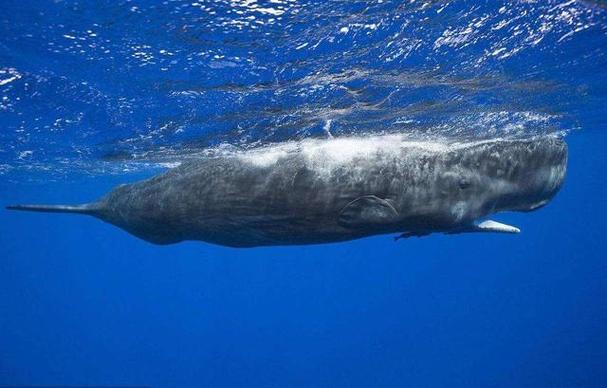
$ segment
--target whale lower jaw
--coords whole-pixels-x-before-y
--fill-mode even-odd
[[[463,229],[460,233],[473,232],[497,233],[516,234],[520,233],[520,229],[514,226],[506,224],[491,220],[486,220],[479,223],[475,223],[468,227]]]
[[[491,220],[486,220],[481,222],[475,222],[471,224],[442,231],[442,233],[452,235],[452,234],[469,233],[491,233],[512,234],[516,234],[520,233],[520,229],[514,226]],[[428,230],[430,231],[414,232],[406,232],[394,237],[395,241],[405,238],[414,237],[421,237],[429,235],[433,233],[441,233],[437,230]]]

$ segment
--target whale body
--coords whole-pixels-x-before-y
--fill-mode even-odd
[[[467,141],[412,141],[399,134],[369,137],[349,137],[320,140],[311,139],[268,146],[246,151],[229,152],[186,162],[160,175],[138,182],[119,186],[96,202],[80,205],[11,205],[7,209],[88,214],[117,226],[140,238],[156,244],[169,244],[187,240],[197,240],[234,247],[311,244],[345,241],[380,234],[395,233],[402,237],[419,236],[437,232],[447,233],[486,232],[517,233],[517,228],[486,219],[491,214],[504,211],[530,211],[545,205],[558,191],[564,180],[567,158],[567,147],[563,140],[555,137],[539,137],[530,139]]]

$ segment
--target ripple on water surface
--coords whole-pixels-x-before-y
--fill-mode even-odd
[[[406,2],[366,1],[225,0],[221,1],[168,1],[136,5],[128,1],[88,3],[65,1],[36,6],[10,1],[0,19],[0,109],[4,129],[0,133],[0,175],[13,182],[28,179],[62,179],[72,174],[107,174],[174,165],[183,159],[225,150],[244,149],[297,139],[397,133],[418,139],[454,138],[475,139],[524,137],[605,126],[598,118],[605,101],[606,80],[601,75],[607,67],[607,12],[600,2],[580,1],[509,2],[435,1]]]

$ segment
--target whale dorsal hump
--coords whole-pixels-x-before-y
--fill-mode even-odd
[[[376,226],[388,224],[396,222],[398,218],[398,213],[392,205],[386,200],[373,195],[369,195],[360,197],[352,201],[341,210],[339,217],[339,224],[345,227],[354,228],[369,226]]]

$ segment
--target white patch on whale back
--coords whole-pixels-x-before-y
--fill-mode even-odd
[[[324,162],[334,164],[343,164],[353,160],[354,158],[363,157],[367,157],[378,152],[391,153],[395,153],[400,150],[400,143],[398,138],[393,139],[383,138],[371,138],[367,139],[357,138],[340,138],[338,139],[332,139],[324,141],[302,142],[301,150],[303,155],[311,162]]]
[[[323,139],[307,139],[300,141],[291,141],[273,145],[269,145],[244,151],[238,151],[234,154],[243,161],[261,167],[268,167],[292,153],[301,153],[313,167],[328,167],[346,164],[357,158],[366,158],[380,153],[385,156],[396,156],[408,151],[415,152],[442,153],[478,145],[501,141],[497,139],[463,142],[452,142],[437,140],[412,140],[403,135],[382,135],[380,136],[356,137],[346,137]]]
[[[237,152],[238,157],[245,162],[247,162],[259,167],[267,167],[276,163],[279,159],[287,156],[288,154],[297,150],[297,142],[288,142],[283,144],[259,148],[246,151]]]
[[[383,136],[361,137],[347,137],[324,139],[308,139],[297,142],[292,141],[275,145],[271,145],[245,151],[238,152],[237,156],[244,161],[262,167],[270,166],[282,158],[293,152],[299,152],[313,164],[317,163],[328,164],[343,164],[351,161],[356,158],[365,158],[377,153],[398,155],[405,148],[415,148],[431,152],[437,152],[446,151],[450,147],[447,143],[432,141],[427,142],[406,140],[403,135],[385,135]]]

